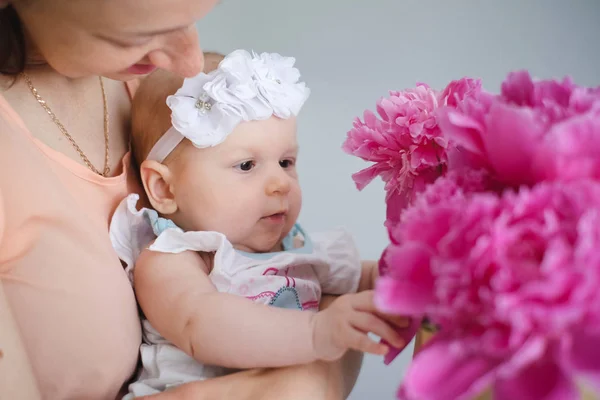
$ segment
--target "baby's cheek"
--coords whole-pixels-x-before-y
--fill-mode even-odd
[[[252,212],[249,208],[245,214],[243,211],[233,210],[229,213],[225,212],[217,215],[221,217],[215,223],[219,229],[218,231],[224,233],[231,242],[236,243],[245,242],[251,236],[252,230],[258,218],[252,219]]]

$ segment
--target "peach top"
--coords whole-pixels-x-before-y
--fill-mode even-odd
[[[111,245],[108,233],[109,221],[117,205],[127,194],[141,191],[128,154],[122,159],[123,171],[119,176],[104,178],[42,143],[30,133],[21,118],[0,94],[0,278],[44,399],[66,399],[113,400],[135,371],[141,337],[139,318],[134,293],[122,266]],[[130,95],[136,85],[129,83]]]

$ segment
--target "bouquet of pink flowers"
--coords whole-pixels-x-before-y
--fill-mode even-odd
[[[381,276],[376,287],[378,307],[383,311],[429,321],[438,332],[415,357],[398,392],[398,398],[409,400],[470,399],[490,387],[495,400],[566,400],[579,398],[576,381],[600,393],[600,88],[579,87],[569,79],[534,81],[526,71],[509,73],[498,95],[484,91],[478,80],[464,79],[452,82],[441,92],[422,84],[403,92],[394,92],[377,103],[377,114],[366,110],[363,120],[356,119],[343,147],[345,151],[375,164],[352,176],[360,190],[378,175],[386,182],[387,227],[391,242],[380,259]]]

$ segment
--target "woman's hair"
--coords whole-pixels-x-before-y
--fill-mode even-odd
[[[24,71],[26,59],[26,50],[23,30],[20,19],[12,6],[8,5],[0,10],[0,75],[15,76]]]

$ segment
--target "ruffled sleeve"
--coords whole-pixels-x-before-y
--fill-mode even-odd
[[[170,228],[163,231],[156,239],[149,248],[152,251],[168,253],[180,253],[186,251],[209,252],[214,253],[214,268],[219,268],[224,265],[231,265],[235,262],[234,257],[235,253],[232,245],[223,234],[212,231],[189,231],[185,232],[178,228]],[[229,275],[227,271],[221,270],[222,274]]]
[[[112,245],[120,259],[126,264],[126,272],[133,283],[133,269],[136,261],[144,248],[146,248],[155,237],[152,227],[145,216],[144,210],[137,210],[136,206],[140,196],[136,194],[131,194],[122,201],[117,208],[111,220],[109,232]]]
[[[353,293],[357,291],[361,275],[361,266],[360,255],[353,238],[350,233],[343,229],[338,229],[334,230],[310,235],[316,252],[325,259],[327,267],[314,268],[322,287],[323,293],[336,295],[340,294]]]
[[[110,237],[112,245],[120,259],[126,264],[126,272],[133,283],[133,270],[136,260],[145,248],[155,252],[172,253],[180,253],[186,251],[215,252],[215,266],[233,262],[230,258],[233,257],[232,245],[222,233],[209,231],[197,232],[193,231],[185,232],[174,224],[171,220],[160,217],[155,210],[144,208],[138,210],[136,206],[140,196],[132,193],[120,203],[112,218],[110,226]]]

